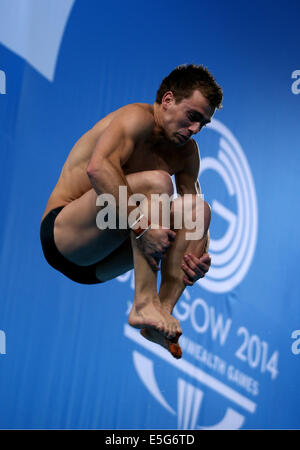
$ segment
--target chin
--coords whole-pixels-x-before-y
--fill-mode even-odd
[[[184,141],[179,138],[176,138],[176,146],[181,147],[185,146],[189,140],[190,139],[188,139]]]
[[[182,142],[181,141],[176,134],[174,135],[168,136],[168,140],[173,144],[178,147],[182,146],[183,145],[185,144]]]

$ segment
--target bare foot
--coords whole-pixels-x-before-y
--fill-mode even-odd
[[[164,307],[165,306],[161,306],[160,309],[161,312],[164,317],[167,324],[168,328],[171,332],[172,333],[166,337],[169,339],[171,339],[182,334],[181,325],[180,327],[180,322],[171,314],[169,309]]]
[[[182,333],[177,333],[175,337],[171,339],[168,339],[156,330],[152,329],[143,328],[140,332],[142,336],[148,340],[158,344],[162,346],[168,350],[172,355],[174,358],[179,359],[182,357],[182,351],[180,346],[178,343],[179,338],[181,334]]]
[[[128,323],[135,328],[141,329],[146,328],[157,330],[157,332],[164,334],[167,336],[175,336],[175,333],[172,333],[168,326],[164,316],[161,310],[159,302],[151,301],[142,303],[140,300],[137,307],[136,301],[134,301],[131,311],[130,311]]]

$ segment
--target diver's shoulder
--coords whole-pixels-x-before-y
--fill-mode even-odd
[[[118,119],[125,124],[127,129],[134,129],[143,131],[148,132],[152,131],[155,124],[153,111],[153,107],[151,110],[151,105],[139,103],[132,103],[134,104],[129,104],[123,107],[119,110]]]
[[[192,138],[185,144],[185,149],[188,156],[200,157],[200,153],[198,145],[196,141]]]
[[[154,122],[154,117],[153,106],[149,104],[143,103],[134,103],[126,105],[119,110],[123,113],[130,115],[130,116],[140,118],[141,120],[145,120],[150,122]]]

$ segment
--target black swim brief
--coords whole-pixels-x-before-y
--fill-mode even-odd
[[[97,263],[87,266],[80,266],[67,260],[58,250],[55,244],[54,237],[54,223],[57,216],[64,206],[60,206],[50,211],[41,223],[40,234],[41,244],[45,258],[51,266],[72,280],[79,283],[86,284],[96,284],[101,282],[96,276],[96,269]]]

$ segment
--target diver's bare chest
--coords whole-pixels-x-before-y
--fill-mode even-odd
[[[152,147],[151,145],[145,145],[141,146],[137,146],[133,153],[127,161],[122,168],[125,174],[126,175],[132,173],[149,170],[158,170],[156,169],[164,170],[172,175],[180,170],[180,165],[182,168],[182,157],[179,161],[179,156],[173,150],[173,155],[170,149],[156,147]]]

